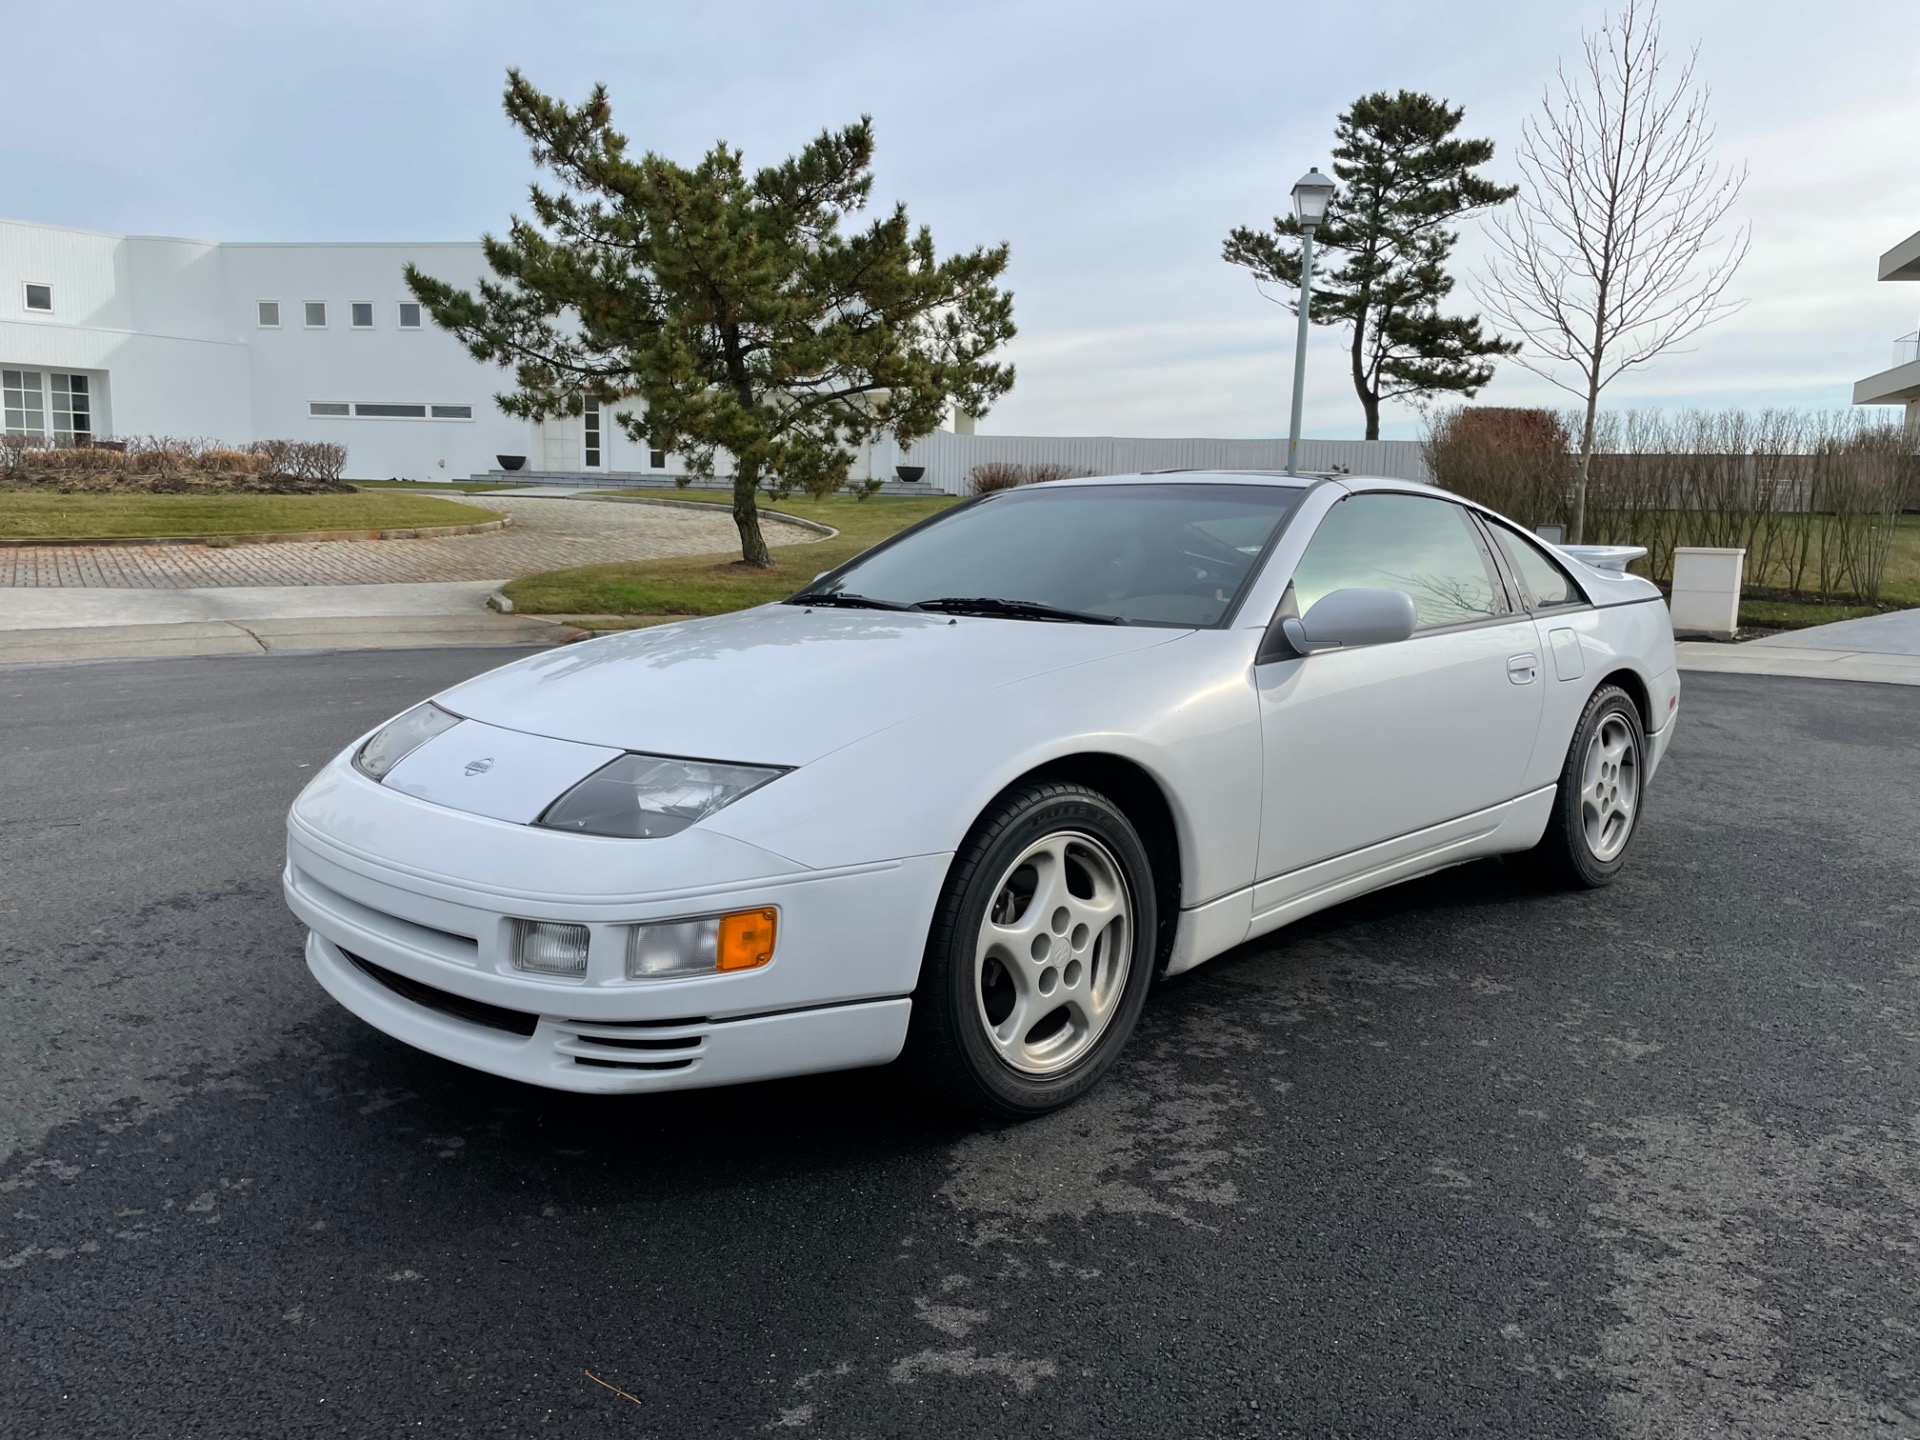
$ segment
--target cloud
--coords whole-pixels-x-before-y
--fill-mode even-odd
[[[505,0],[318,0],[296,7],[199,0],[163,6],[101,0],[78,47],[59,7],[14,8],[9,39],[9,113],[43,117],[0,129],[0,164],[14,217],[103,229],[235,239],[450,239],[502,228],[532,176],[525,148],[498,110],[506,67],[573,98],[603,79],[634,143],[689,159],[722,136],[767,163],[822,129],[872,112],[879,132],[876,202],[904,199],[947,249],[1005,240],[1013,245],[1020,381],[988,427],[1036,433],[1283,434],[1291,385],[1292,319],[1217,257],[1227,228],[1270,218],[1307,164],[1326,162],[1334,114],[1368,88],[1426,88],[1466,107],[1468,129],[1498,141],[1494,172],[1507,174],[1521,118],[1602,6],[1396,0],[1341,7],[1131,0],[943,4],[757,0],[700,7],[576,2],[563,23]],[[1754,249],[1737,287],[1750,303],[1691,350],[1617,383],[1614,404],[1844,404],[1851,381],[1886,365],[1892,338],[1920,325],[1920,287],[1875,286],[1874,257],[1920,226],[1920,177],[1911,134],[1920,88],[1909,45],[1911,0],[1853,0],[1842,24],[1781,0],[1667,0],[1668,39],[1702,42],[1700,72],[1714,87],[1722,154],[1752,167],[1741,216],[1754,224]],[[1333,438],[1361,433],[1340,334],[1316,329],[1308,379],[1308,432]],[[1508,365],[1481,398],[1498,403],[1558,402],[1551,388]],[[1393,407],[1387,434],[1416,434],[1417,416]]]

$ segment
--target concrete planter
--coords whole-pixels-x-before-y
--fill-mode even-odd
[[[1675,635],[1703,635],[1715,639],[1732,640],[1737,632],[1745,549],[1680,547],[1675,550],[1670,608]]]

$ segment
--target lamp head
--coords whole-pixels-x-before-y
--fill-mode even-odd
[[[1316,169],[1312,169],[1295,184],[1291,191],[1296,219],[1304,229],[1316,227],[1325,219],[1335,188],[1334,182]]]

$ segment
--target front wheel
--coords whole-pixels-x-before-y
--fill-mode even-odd
[[[1134,1027],[1150,983],[1157,923],[1151,867],[1144,847],[1126,815],[1105,796],[1084,786],[1047,782],[1022,787],[1004,796],[981,818],[956,857],[934,919],[912,1012],[908,1055],[937,1094],[964,1106],[1008,1119],[1037,1116],[1065,1105],[1091,1089],[1108,1070]]]
[[[1520,859],[1543,880],[1587,888],[1608,885],[1620,869],[1637,828],[1645,776],[1646,742],[1640,715],[1631,698],[1617,686],[1601,686],[1586,706],[1565,760],[1547,830],[1539,844]]]

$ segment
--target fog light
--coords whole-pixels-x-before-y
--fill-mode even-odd
[[[725,914],[637,925],[630,927],[625,972],[630,981],[752,969],[767,964],[773,955],[778,914],[772,907]]]
[[[582,925],[514,919],[513,966],[524,971],[571,977],[584,977],[587,968],[588,930]]]

